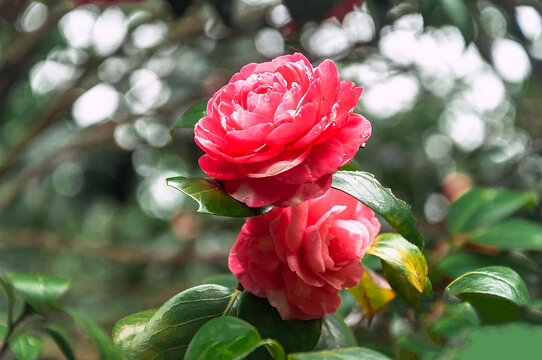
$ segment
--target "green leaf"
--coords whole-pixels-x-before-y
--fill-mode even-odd
[[[350,348],[333,350],[328,350],[316,352],[296,353],[288,355],[288,360],[391,360],[390,358],[376,351],[367,348],[355,347]]]
[[[15,303],[15,297],[13,289],[11,285],[7,280],[2,277],[0,277],[0,285],[5,293],[7,297],[8,303],[8,310],[7,319],[8,323],[12,323],[13,314],[13,310]]]
[[[339,294],[341,298],[341,303],[336,313],[335,313],[340,319],[344,320],[353,310],[357,304],[358,303],[355,297],[346,289],[341,289],[343,290],[340,290]]]
[[[213,275],[206,278],[201,282],[204,284],[214,284],[223,286],[231,289],[234,290],[237,288],[238,282],[236,277],[232,274],[216,274],[218,275]]]
[[[519,273],[523,277],[537,275],[539,271],[538,264],[527,257],[519,257],[515,255],[502,253],[503,254],[492,255],[468,251],[460,251],[448,255],[438,262],[436,266],[432,268],[430,276],[434,282],[439,282],[445,276],[454,279],[466,273],[483,267],[495,265],[510,267]]]
[[[422,249],[424,245],[424,238],[416,229],[416,220],[412,215],[410,205],[399,199],[394,196],[390,189],[384,187],[375,179],[373,175],[366,172],[358,171],[340,171],[333,175],[333,182],[332,187],[336,189],[344,192],[354,197],[366,205],[380,215],[400,234],[407,240]]]
[[[9,349],[14,356],[15,356],[17,360],[33,360],[38,359],[42,352],[43,348],[43,344],[40,338],[36,336],[22,333],[14,333],[9,342]]]
[[[15,291],[38,313],[43,313],[50,309],[54,302],[64,294],[69,289],[69,280],[67,279],[38,274],[31,274],[9,273],[7,275]]]
[[[480,318],[483,323],[487,324],[518,320],[523,317],[523,312],[522,307],[529,305],[531,302],[527,287],[521,278],[516,272],[509,268],[500,266],[489,266],[465,274],[453,281],[446,289],[447,295],[452,294],[470,303],[477,311]]]
[[[463,302],[465,303],[453,304],[448,304],[444,309],[443,313],[439,319],[432,324],[429,330],[432,334],[446,339],[454,336],[458,334],[463,330],[478,325],[477,315],[475,309],[469,303]]]
[[[421,295],[426,287],[428,270],[425,258],[417,247],[403,239],[400,235],[392,233],[386,233],[376,237],[371,247],[366,253],[379,257],[382,262],[382,268],[391,287],[404,302],[418,309],[420,303]]]
[[[319,340],[314,350],[321,350],[345,348],[357,346],[357,342],[350,328],[346,325],[344,321],[334,314],[327,314],[323,319],[321,335]]]
[[[522,323],[515,323],[511,324],[475,327],[449,340],[446,347],[434,360],[449,360],[453,359],[464,360],[508,360],[513,359],[524,360],[539,359],[540,353],[542,334],[542,326],[535,326]]]
[[[466,42],[468,43],[472,41],[474,32],[470,12],[467,6],[463,0],[440,0],[442,6],[445,12],[450,19],[453,24],[460,30]]]
[[[253,208],[233,198],[225,192],[222,186],[217,180],[209,178],[190,178],[179,176],[166,179],[167,185],[181,191],[195,200],[199,203],[198,213],[234,217],[249,217],[262,215],[271,209],[271,206],[257,208]]]
[[[537,202],[537,197],[535,193],[500,189],[482,188],[473,188],[450,205],[447,220],[449,232],[454,236],[462,233],[466,233],[479,228],[492,225],[509,216],[522,207]]]
[[[181,117],[178,122],[174,124],[170,131],[170,136],[172,136],[177,129],[182,128],[193,128],[199,120],[207,115],[206,110],[207,105],[208,101],[205,100],[194,105],[185,112]]]
[[[542,226],[537,223],[525,220],[517,219],[512,219],[488,228],[473,232],[468,239],[469,241],[481,244],[494,246],[506,250],[533,250],[542,251]]]
[[[150,309],[133,314],[125,317],[116,323],[112,331],[112,337],[113,343],[119,346],[124,350],[126,354],[129,354],[135,350],[136,344],[134,344],[134,339],[136,336],[144,331],[145,327],[154,314],[156,313],[157,309]]]
[[[183,291],[170,299],[158,309],[148,322],[144,330],[133,338],[133,347],[135,354],[133,358],[140,360],[173,360],[182,359],[192,338],[205,323],[214,318],[221,316],[226,308],[233,294],[233,290],[217,285],[201,285]]]
[[[358,285],[349,289],[356,299],[361,305],[366,315],[371,319],[379,311],[395,298],[395,293],[391,288],[388,282],[377,274],[366,268],[363,275]]]
[[[265,345],[272,348],[276,359],[284,360],[284,352],[279,344],[275,341],[270,339],[262,340],[256,329],[248,323],[235,317],[226,316],[213,319],[205,324],[195,335],[190,343],[186,353],[185,360],[194,360],[198,359],[215,360],[239,360],[243,359],[259,347]]]
[[[282,320],[277,310],[268,303],[267,299],[258,297],[246,291],[241,294],[238,309],[238,317],[246,321],[255,326],[263,338],[269,338],[276,339],[283,346],[286,353],[298,351],[308,351],[313,350],[320,338],[322,327],[322,319],[308,320]],[[261,359],[261,356],[254,358]],[[262,352],[255,352],[258,354]]]
[[[123,360],[123,353],[120,348],[112,344],[108,336],[100,328],[87,318],[70,309],[62,307],[58,307],[58,309],[64,311],[83,327],[91,339],[96,348],[101,360]]]
[[[60,328],[56,326],[50,326],[41,330],[50,336],[57,345],[66,359],[67,360],[74,360],[76,359],[74,351],[71,343],[68,336],[65,331]]]

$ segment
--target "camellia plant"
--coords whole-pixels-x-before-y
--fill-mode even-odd
[[[370,121],[353,112],[363,90],[349,81],[341,80],[334,62],[325,60],[315,67],[299,52],[259,64],[248,64],[210,99],[187,110],[173,129],[194,128],[195,141],[205,153],[199,160],[200,168],[211,177],[199,178],[179,176],[166,179],[166,183],[198,201],[200,214],[247,218],[227,259],[232,274],[210,277],[201,285],[181,291],[158,308],[135,313],[120,320],[113,329],[112,341],[89,320],[57,303],[68,288],[68,280],[42,275],[9,273],[0,283],[8,299],[9,310],[6,326],[0,326],[3,341],[0,358],[10,352],[18,359],[39,359],[42,349],[41,335],[50,335],[67,359],[76,359],[68,334],[58,326],[47,323],[50,312],[65,312],[82,325],[95,345],[101,360],[238,359],[316,360],[337,359],[381,360],[392,359],[501,359],[502,349],[528,360],[542,339],[540,300],[532,300],[524,280],[533,272],[512,251],[542,251],[542,226],[524,219],[508,219],[512,214],[537,202],[535,193],[483,188],[473,188],[450,205],[447,219],[449,246],[424,256],[425,238],[418,230],[409,205],[398,198],[369,173],[360,170],[352,160],[360,148],[364,148],[371,135]],[[386,333],[393,333],[394,347],[374,349],[369,341],[360,346],[349,325],[360,323],[360,316],[367,321],[364,335],[375,336],[374,317],[383,316]],[[27,319],[42,317],[40,325]]]
[[[512,269],[505,266],[476,267],[474,263],[445,289],[447,301],[462,300],[467,302],[446,307],[447,315],[430,324],[425,316],[439,299],[433,292],[424,255],[424,238],[418,231],[409,206],[384,187],[370,174],[359,170],[351,161],[359,148],[364,146],[371,133],[370,122],[353,112],[362,91],[349,81],[341,81],[334,63],[326,59],[315,69],[303,55],[297,53],[280,57],[266,63],[246,65],[207,102],[198,104],[186,112],[173,129],[195,126],[195,142],[207,153],[199,159],[200,166],[211,178],[172,177],[166,182],[199,202],[199,212],[205,214],[248,218],[230,253],[228,265],[235,278],[217,277],[209,279],[206,284],[183,291],[159,308],[128,316],[115,326],[112,337],[130,359],[298,359],[386,359],[394,354],[387,349],[359,347],[344,320],[353,299],[359,303],[369,321],[396,297],[400,298],[413,322],[412,327],[429,326],[429,340],[413,338],[415,331],[402,337],[399,358],[438,358],[447,339],[457,331],[477,325],[513,321],[540,322],[539,310],[533,307],[523,279]],[[451,207],[449,218],[450,231],[454,236],[482,228],[482,232],[474,232],[474,241],[488,238],[486,225],[493,224],[534,200],[531,194],[491,190],[476,190],[464,196]],[[444,264],[460,250],[459,246],[448,251],[440,265],[440,277],[450,275]],[[380,233],[381,225],[375,215],[386,221],[397,233]]]

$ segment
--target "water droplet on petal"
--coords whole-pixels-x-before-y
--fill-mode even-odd
[[[364,131],[361,136],[362,138],[366,138],[369,137],[370,133],[369,131]]]
[[[361,148],[365,148],[366,146],[366,142],[363,142],[360,146]]]

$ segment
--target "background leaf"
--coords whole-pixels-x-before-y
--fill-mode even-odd
[[[416,229],[416,221],[411,212],[411,206],[394,196],[390,189],[385,188],[377,181],[373,175],[366,172],[358,171],[339,171],[333,175],[333,182],[332,187],[342,191],[354,197],[366,205],[380,215],[400,234],[410,242],[422,249],[424,245],[424,238]]]
[[[205,100],[198,103],[189,108],[181,117],[178,122],[176,122],[170,130],[170,135],[173,136],[175,130],[182,128],[189,128],[187,127],[193,128],[199,120],[207,115],[206,109],[208,101],[209,100]]]
[[[165,360],[170,359],[175,360],[183,358],[190,342],[195,333],[208,321],[222,315],[233,294],[233,290],[217,285],[201,285],[183,291],[170,299],[158,309],[148,322],[144,330],[133,338],[134,348],[137,354],[136,358],[140,360]]]
[[[186,353],[185,360],[207,359],[210,360],[220,359],[227,360],[236,360],[244,358],[256,349],[264,345],[274,347],[275,351],[280,355],[275,359],[280,360],[284,359],[284,352],[278,343],[270,339],[262,340],[256,329],[248,323],[240,319],[228,316],[224,316],[212,320],[206,323],[196,334],[190,343]]]
[[[517,256],[514,254],[500,253],[502,254],[492,255],[470,251],[459,251],[450,254],[441,259],[436,265],[431,268],[431,275],[432,281],[438,281],[445,276],[450,278],[450,281],[468,272],[484,267],[496,265],[504,266],[512,268],[523,277],[536,276],[539,271],[539,265],[532,260],[524,256]]]
[[[9,273],[7,275],[15,291],[38,313],[44,313],[52,306],[54,302],[64,294],[69,289],[69,280],[62,278],[39,274],[31,274]]]
[[[522,323],[476,327],[462,333],[451,339],[445,349],[437,356],[435,360],[442,360],[455,359],[466,360],[489,359],[493,360],[526,359],[536,359],[540,353],[540,339],[542,339],[542,326],[535,326]]]
[[[74,350],[70,340],[68,336],[64,330],[57,326],[49,326],[40,330],[44,332],[49,335],[59,348],[66,359],[67,360],[74,360],[76,359]]]
[[[238,308],[238,317],[246,321],[255,326],[263,338],[269,338],[276,339],[283,347],[286,353],[304,351],[309,351],[314,349],[320,338],[322,327],[322,319],[308,320],[282,320],[277,310],[268,303],[267,299],[258,297],[245,290],[240,296]],[[256,355],[263,353],[259,350],[254,354]],[[261,359],[262,354],[255,358]]]
[[[327,314],[323,319],[321,335],[319,340],[314,350],[337,349],[357,346],[357,343],[353,333],[343,320],[334,314]]]
[[[368,269],[364,269],[364,273],[358,285],[349,289],[356,299],[361,305],[366,315],[371,318],[380,310],[395,298],[395,294],[388,282],[377,274]]]
[[[270,206],[255,208],[249,207],[245,204],[234,199],[224,191],[221,185],[217,180],[209,178],[190,178],[178,176],[166,179],[167,184],[191,197],[199,203],[198,212],[205,214],[233,217],[248,217],[261,215],[270,210]]]
[[[466,273],[447,286],[446,291],[472,304],[477,311],[483,323],[487,324],[518,320],[522,318],[522,306],[530,305],[531,301],[526,285],[518,274],[510,268],[499,266],[490,266]]]
[[[514,219],[503,222],[491,227],[474,232],[469,236],[468,240],[480,244],[489,245],[508,250],[533,250],[542,251],[542,226],[534,222],[520,219]]]
[[[147,324],[153,315],[156,313],[157,309],[152,309],[136,313],[125,317],[116,323],[112,331],[112,338],[113,342],[121,347],[127,354],[131,354],[134,352],[136,345],[133,340],[139,334],[143,332]]]
[[[392,288],[399,296],[404,301],[408,304],[417,308],[419,307],[421,295],[426,287],[428,270],[425,258],[417,247],[403,239],[400,235],[392,233],[385,233],[376,237],[371,247],[366,253],[379,257],[382,262],[382,267],[389,283]]]
[[[42,340],[38,337],[34,335],[27,334],[21,333],[14,333],[9,342],[9,349],[16,358],[18,360],[33,360],[38,359],[41,354],[43,349],[43,345]]]
[[[461,233],[465,233],[486,226],[492,225],[509,216],[525,205],[537,203],[537,197],[535,193],[531,192],[516,191],[500,189],[486,188],[473,188],[451,204],[448,212],[447,221],[449,232],[454,236]]]
[[[470,13],[468,8],[464,0],[440,0],[441,5],[453,24],[457,26],[461,32],[466,42],[468,43],[472,41],[474,32]]]
[[[429,329],[430,332],[435,335],[444,338],[449,338],[456,335],[463,330],[478,325],[477,315],[475,309],[469,303],[465,302],[464,303],[454,304],[449,304],[445,307],[442,315],[433,323]]]
[[[238,284],[237,278],[232,274],[216,274],[218,275],[213,275],[205,278],[202,282],[202,283],[207,284],[214,284],[226,287],[235,290]]]
[[[367,348],[353,347],[353,348],[330,350],[316,352],[296,353],[288,355],[288,360],[391,360],[390,358],[376,351]]]
[[[69,315],[83,327],[91,339],[95,346],[101,360],[123,360],[123,351],[118,347],[113,345],[108,336],[96,325],[91,321],[85,317],[70,309],[59,307],[59,309],[65,311]]]

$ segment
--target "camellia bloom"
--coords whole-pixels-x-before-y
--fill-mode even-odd
[[[262,206],[270,204],[278,206],[291,206],[322,195],[330,188],[333,173],[353,158],[361,144],[367,140],[371,133],[371,124],[353,111],[363,90],[349,81],[340,81],[336,65],[327,59],[315,69],[301,53],[279,57],[269,62],[258,64],[248,64],[211,98],[207,106],[207,116],[199,120],[195,127],[195,142],[207,153],[198,160],[201,168],[210,176],[220,180],[230,195],[250,206]]]
[[[363,274],[361,259],[380,229],[380,225],[372,210],[354,198],[338,190],[330,189],[324,196],[308,201],[296,206],[284,208],[275,208],[265,215],[249,218],[243,227],[236,242],[229,255],[229,267],[243,287],[257,296],[267,297],[271,305],[277,308],[283,319],[311,319],[323,317],[327,313],[334,313],[340,304],[339,290],[357,285]]]

